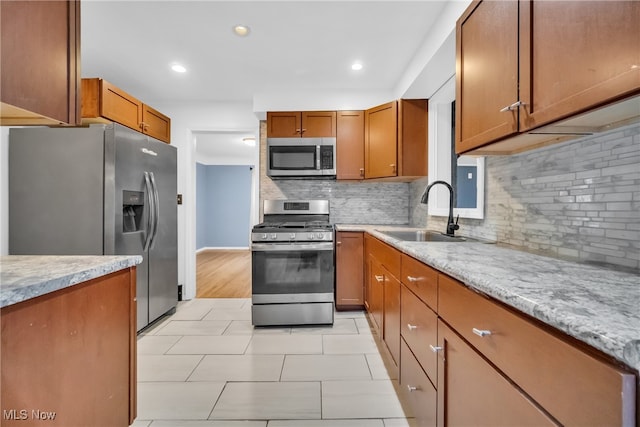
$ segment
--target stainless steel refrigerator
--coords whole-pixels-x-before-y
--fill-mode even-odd
[[[9,252],[13,255],[36,254],[71,255],[141,255],[145,261],[137,267],[137,326],[139,331],[167,312],[175,310],[178,294],[177,271],[177,164],[175,147],[116,124],[76,128],[11,128],[9,135]]]

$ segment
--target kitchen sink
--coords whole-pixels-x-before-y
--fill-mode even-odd
[[[468,241],[468,239],[460,236],[449,236],[438,232],[427,230],[375,230],[381,233],[393,238],[404,241],[436,242],[463,242]]]

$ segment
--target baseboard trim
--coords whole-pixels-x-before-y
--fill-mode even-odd
[[[196,252],[197,253],[208,251],[222,250],[229,251],[237,250],[238,251],[245,251],[250,249],[250,247],[202,247],[204,248],[197,249]]]

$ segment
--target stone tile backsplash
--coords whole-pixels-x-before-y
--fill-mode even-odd
[[[640,270],[640,125],[635,124],[607,132],[514,155],[485,157],[485,218],[481,220],[460,218],[460,234],[501,242],[551,256],[598,264],[605,264]],[[445,230],[446,217],[428,217],[426,206],[418,203],[429,181],[426,177],[410,183],[364,182],[345,182],[321,180],[272,180],[262,173],[260,185],[260,200],[274,198],[328,198],[331,203],[331,221],[336,223],[409,225],[439,230]],[[266,125],[263,121],[261,131],[261,170],[266,171]]]
[[[640,125],[636,124],[607,132],[511,156],[486,157],[485,220],[460,219],[460,233],[485,238],[551,255],[593,263],[616,265],[640,270]],[[410,184],[410,216],[412,225],[444,230],[446,217],[426,217],[426,207],[417,203],[428,181],[424,179]]]
[[[260,160],[261,164],[260,191],[260,215],[262,219],[262,200],[277,199],[328,199],[330,203],[330,220],[335,223],[352,224],[391,224],[405,225],[409,223],[409,183],[368,182],[344,182],[332,180],[296,179],[286,180],[273,180],[266,176],[266,122],[262,121],[261,129]]]

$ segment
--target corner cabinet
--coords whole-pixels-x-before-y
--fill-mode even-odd
[[[414,179],[427,175],[427,139],[428,103],[427,99],[409,100],[402,99],[383,104],[365,111],[365,178],[390,178],[395,177],[409,179]]]
[[[82,79],[82,117],[84,123],[101,122],[115,122],[170,144],[170,118],[161,113],[105,80],[97,78]]]
[[[0,6],[0,125],[39,125],[80,124],[80,1],[1,1]]]
[[[640,2],[626,1],[553,2],[536,0],[521,0],[508,2],[474,1],[456,23],[456,54],[456,153],[507,154],[533,148],[563,139],[564,134],[592,134],[614,122],[621,122],[639,117],[638,100],[620,103],[617,107],[598,112],[597,109],[640,94],[640,50],[637,43],[640,38]],[[583,119],[564,120],[592,111]]]
[[[337,180],[359,180],[365,178],[365,169],[364,154],[365,150],[364,127],[364,111],[337,111],[336,142]]]
[[[267,112],[267,137],[336,137],[336,111],[310,111],[308,112]]]
[[[363,266],[364,254],[364,238],[362,232],[344,232],[338,231],[336,234],[336,309],[349,309],[360,308],[364,306],[364,270]]]

